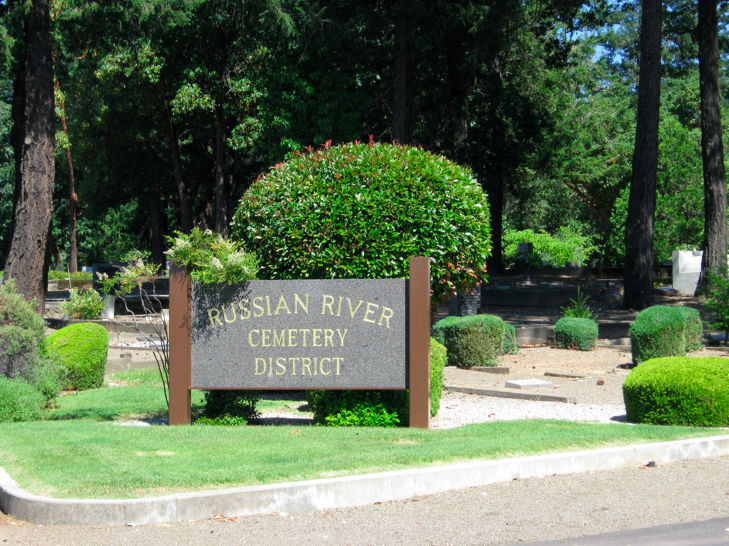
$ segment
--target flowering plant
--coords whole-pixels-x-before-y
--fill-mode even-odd
[[[168,238],[171,248],[165,253],[174,261],[188,270],[192,280],[207,283],[221,283],[234,284],[256,278],[258,269],[255,255],[244,251],[239,243],[224,239],[220,234],[214,234],[209,230],[202,230],[196,227],[188,234],[175,231],[175,237]]]

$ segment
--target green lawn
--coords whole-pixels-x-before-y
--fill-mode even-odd
[[[523,421],[488,423],[447,430],[385,429],[308,427],[215,427],[201,426],[179,427],[135,427],[85,421],[49,421],[0,425],[0,458],[2,465],[21,486],[35,493],[64,497],[130,497],[155,495],[189,489],[215,488],[327,477],[477,459],[490,459],[603,446],[666,440],[710,434],[712,430],[646,426],[629,426],[548,421]]]
[[[165,410],[160,386],[142,385],[97,389],[60,397],[58,409],[50,411],[48,421],[0,424],[0,463],[23,488],[35,493],[61,497],[122,498],[159,495],[175,491],[226,487],[328,477],[478,459],[490,459],[596,447],[667,440],[719,433],[718,429],[592,424],[537,420],[480,424],[447,430],[298,427],[121,426],[111,421],[132,416],[157,416]],[[290,401],[270,401],[267,403],[288,405]]]
[[[89,390],[58,397],[56,409],[49,410],[46,421],[0,424],[0,463],[21,486],[34,493],[61,497],[120,498],[158,495],[176,491],[260,484],[371,472],[478,459],[490,459],[625,444],[667,440],[718,433],[711,429],[578,423],[536,420],[479,424],[448,430],[299,427],[120,426],[117,421],[166,416],[166,406],[156,369],[115,374],[111,382],[128,385]],[[297,400],[263,399],[258,407],[296,410]],[[193,390],[193,407],[200,408],[203,393]]]

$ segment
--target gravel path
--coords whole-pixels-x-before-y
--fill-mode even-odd
[[[438,429],[451,428],[468,424],[495,421],[526,419],[550,419],[592,422],[625,422],[625,409],[623,405],[576,404],[570,403],[528,401],[448,392],[443,395],[440,413],[431,420],[431,428]]]

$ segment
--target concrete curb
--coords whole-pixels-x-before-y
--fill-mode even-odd
[[[544,401],[568,403],[576,403],[575,397],[569,397],[536,393],[531,393],[516,391],[510,391],[495,389],[487,389],[475,387],[447,385],[444,385],[443,389],[453,392],[459,392],[467,394],[505,398],[536,401]]]
[[[649,462],[663,463],[725,455],[729,454],[729,435],[647,444],[643,444],[564,453],[463,463],[335,478],[208,491],[173,494],[161,497],[117,500],[60,499],[34,495],[24,491],[0,467],[0,508],[8,515],[37,524],[109,525],[135,525],[205,519],[219,515],[238,516],[267,513],[307,511],[356,506],[408,498],[451,490],[507,481],[517,478],[542,477],[550,475],[614,469],[645,464]]]

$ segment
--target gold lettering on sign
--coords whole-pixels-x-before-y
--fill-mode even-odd
[[[342,367],[344,361],[344,357],[254,357],[254,375],[258,375],[279,376],[283,375],[300,376],[326,376],[333,375],[337,376],[341,375]]]
[[[240,319],[245,320],[249,319],[251,317],[251,313],[249,307],[249,299],[241,299],[239,302],[239,308],[241,313],[239,316]]]
[[[361,306],[363,302],[364,301],[360,299],[356,306],[353,309],[351,299],[348,297],[346,297],[349,308],[351,318],[354,318],[357,312]]]
[[[254,309],[253,316],[257,318],[264,315],[265,311],[262,305],[263,298],[259,296],[258,297],[254,297],[252,301],[252,305]]]
[[[299,329],[252,329],[248,331],[247,340],[249,346],[256,347],[344,347],[348,329],[312,328],[301,328]]]
[[[211,327],[214,328],[218,326],[224,326],[219,316],[220,310],[216,308],[208,309],[208,314],[210,321]]]
[[[298,314],[300,307],[304,314],[309,314],[309,294],[304,294],[304,300],[298,293],[294,293],[294,313]]]
[[[272,299],[270,295],[256,296],[251,299],[245,298],[221,306],[207,309],[210,328],[221,327],[238,321],[267,316],[302,314],[309,314],[311,299],[310,294],[293,293],[288,295],[282,294]],[[322,294],[321,299],[320,314],[341,317],[343,310],[351,319],[365,322],[389,329],[394,315],[393,309],[374,302],[359,299],[355,302],[350,296],[337,296]],[[266,346],[331,346],[331,338],[325,337],[332,334],[333,330],[300,328],[287,330],[286,335],[290,337],[288,344],[280,339],[271,342],[268,338],[260,341]],[[277,336],[284,335],[279,329]],[[324,340],[319,339],[324,336]]]
[[[334,297],[330,295],[324,294],[322,296],[321,313],[319,314],[323,315],[327,314],[326,309],[329,309],[328,314],[334,315],[332,308],[334,304]]]

